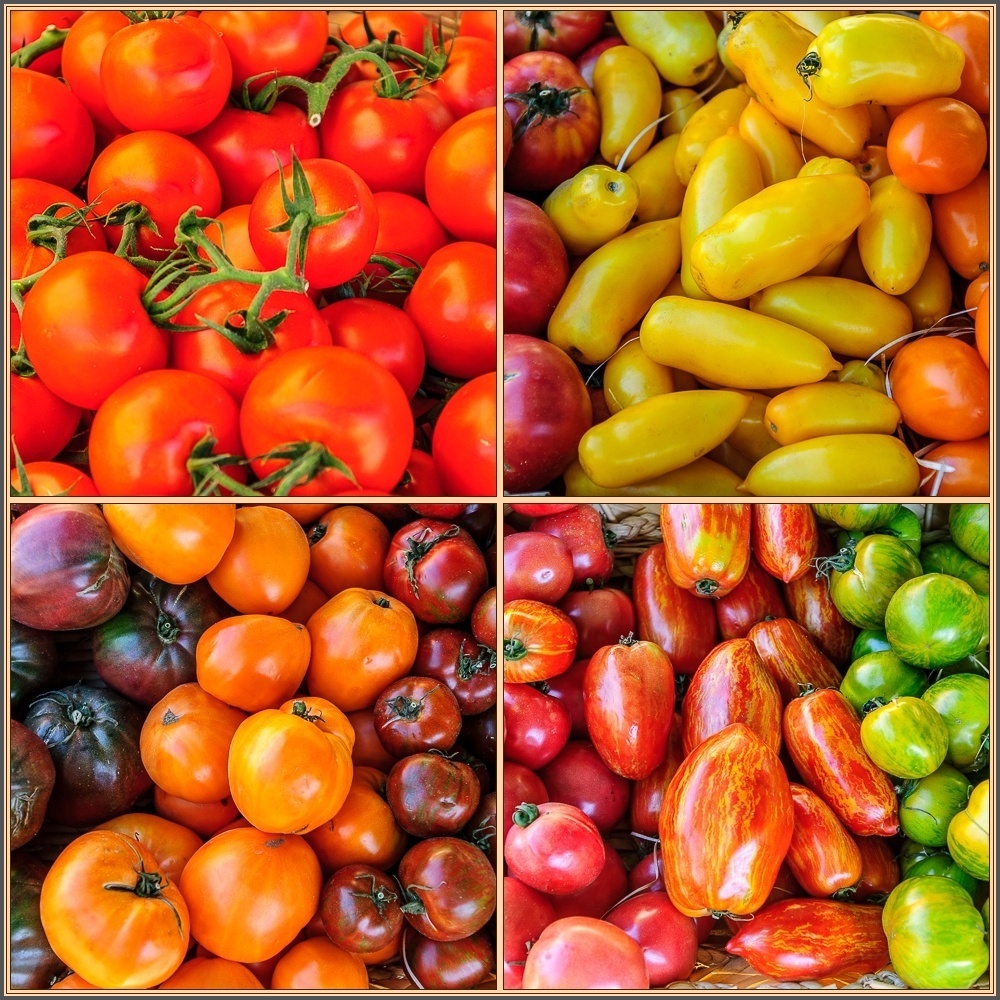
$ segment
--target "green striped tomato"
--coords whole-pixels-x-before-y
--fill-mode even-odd
[[[900,778],[917,779],[930,775],[943,763],[948,749],[948,731],[944,721],[928,703],[918,698],[903,696],[869,713],[861,723],[861,739],[865,750],[874,763],[889,774]]]

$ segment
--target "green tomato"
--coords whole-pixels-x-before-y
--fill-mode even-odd
[[[970,585],[977,594],[989,595],[989,570],[966,555],[952,542],[938,542],[926,547],[920,554],[920,560],[924,573],[941,573],[957,577]]]
[[[921,860],[911,867],[904,878],[910,878],[928,875],[940,876],[953,880],[969,893],[970,897],[974,897],[980,883],[956,863],[949,854],[943,853]]]
[[[842,693],[862,717],[869,711],[900,696],[919,696],[926,690],[928,683],[927,672],[907,664],[889,649],[862,655],[852,663],[845,674],[840,689]],[[877,699],[879,704],[869,704]]]
[[[988,656],[984,658],[979,653],[975,653],[957,662],[938,669],[933,676],[938,679],[958,674],[969,674],[986,678],[990,676],[988,661]]]
[[[900,793],[899,818],[902,832],[913,841],[927,846],[944,847],[947,843],[947,829],[953,817],[963,810],[967,804],[972,785],[966,776],[946,763],[929,775],[915,781],[906,783]],[[934,874],[940,873],[923,870],[919,873]]]
[[[906,838],[898,855],[898,860],[901,874],[904,878],[916,865],[927,858],[941,856],[949,857],[944,849],[931,847],[927,845],[923,845]]]
[[[934,573],[918,576],[903,583],[893,595],[885,612],[885,629],[890,646],[905,662],[927,669],[949,665],[975,652],[979,646],[988,623],[987,611],[976,593],[967,583],[952,576]]]
[[[989,779],[975,785],[966,807],[953,818],[948,828],[947,837],[948,850],[954,859],[963,869],[976,878],[984,881],[989,879]]]
[[[989,931],[989,897],[987,897],[982,904],[981,912],[984,922],[984,926],[987,932]]]
[[[882,627],[886,610],[892,597],[902,584],[920,575],[922,568],[919,560],[906,543],[892,536],[873,534],[862,538],[854,550],[852,561],[849,547],[840,551],[841,561],[832,574],[830,582],[830,596],[843,617],[850,623],[860,628],[874,629]]]
[[[861,737],[863,746],[868,755],[878,767],[895,777],[917,779],[930,775],[943,763],[948,747],[948,731],[942,719],[931,706],[919,698],[903,696],[867,714],[861,724]]]
[[[974,652],[978,653],[982,652],[988,648],[990,643],[990,627],[991,623],[990,614],[990,600],[989,596],[979,595],[981,605],[983,614],[982,625],[982,632],[976,648]]]
[[[866,629],[859,632],[855,639],[850,659],[853,661],[867,654],[892,649],[883,629]]]
[[[812,505],[815,513],[823,520],[830,521],[847,530],[871,531],[889,524],[896,515],[902,505],[890,503],[880,504],[842,504],[818,503]]]
[[[969,893],[952,879],[934,875],[926,875],[903,880],[891,893],[883,910],[882,921],[894,970],[907,985],[915,989],[967,989],[977,981],[989,965],[989,950],[985,937],[983,920]]]
[[[949,515],[949,528],[954,542],[962,552],[983,566],[989,566],[990,539],[989,534],[989,505],[985,503],[974,503],[970,504],[952,504]]]
[[[988,762],[990,713],[989,682],[986,678],[968,673],[958,673],[938,680],[923,692],[922,697],[942,718],[948,730],[949,744],[946,762],[963,771],[976,771]]]
[[[877,529],[877,533],[893,536],[906,543],[915,555],[920,555],[923,530],[921,521],[917,514],[903,505],[886,526]]]

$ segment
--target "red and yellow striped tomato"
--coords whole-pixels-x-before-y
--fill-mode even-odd
[[[810,570],[810,561],[816,556],[818,549],[818,530],[812,508],[807,504],[784,503],[752,505],[751,544],[753,553],[763,568],[772,576],[786,584],[805,575]]]
[[[561,611],[538,601],[519,599],[505,603],[503,611],[504,661],[504,681],[512,683],[528,683],[554,677],[568,669],[575,658],[577,642],[577,629],[571,618]]]
[[[790,783],[795,820],[792,838],[785,861],[798,883],[810,896],[824,898],[856,884],[862,874],[862,857],[856,843],[831,808],[815,793],[803,785]]]
[[[786,705],[798,698],[805,688],[838,688],[843,678],[826,655],[820,651],[805,628],[789,618],[776,618],[755,624],[748,634],[748,638],[754,645],[763,662],[777,682],[783,701]]]
[[[668,573],[675,583],[701,597],[721,597],[731,592],[745,576],[749,564],[750,550],[750,504],[661,504],[660,521]]]

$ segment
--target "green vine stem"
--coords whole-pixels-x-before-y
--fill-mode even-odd
[[[43,55],[61,47],[70,29],[60,29],[49,25],[38,38],[10,54],[10,67],[15,68],[28,68],[30,64]]]

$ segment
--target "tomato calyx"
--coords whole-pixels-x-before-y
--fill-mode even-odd
[[[523,802],[513,811],[512,818],[514,824],[523,829],[539,818],[540,812],[537,805]]]
[[[506,639],[503,647],[504,659],[507,661],[518,661],[526,657],[528,653],[527,647],[517,638]]]
[[[484,819],[480,824],[471,831],[470,835],[470,841],[477,847],[485,853],[489,853],[492,843],[496,839],[497,829],[495,824],[490,823],[488,819]]]
[[[533,126],[542,118],[556,118],[569,113],[572,99],[587,88],[573,87],[561,90],[536,80],[524,91],[504,95],[504,101],[516,101],[524,105],[524,109],[518,116],[513,129],[512,142],[516,143]]]
[[[401,888],[405,902],[401,904],[400,909],[404,914],[417,915],[422,915],[426,913],[426,907],[424,903],[414,890],[433,891],[432,887],[418,884],[413,884]]]
[[[384,884],[379,884],[375,876],[370,873],[362,872],[355,876],[355,881],[366,879],[370,880],[371,886],[369,890],[361,892],[352,890],[351,897],[369,900],[376,909],[380,917],[384,915],[386,908],[398,899],[397,895]]]
[[[636,645],[639,641],[635,636],[633,632],[629,632],[627,636],[620,636],[618,645],[629,647]]]
[[[301,700],[297,700],[293,702],[291,714],[296,717],[301,718],[305,721],[315,724],[323,720],[323,716],[321,712],[314,713],[310,711],[309,707],[305,701]]]
[[[719,583],[715,580],[706,578],[700,580],[695,583],[694,589],[698,596],[707,597],[711,597],[719,588]]]
[[[423,710],[423,699],[411,699],[404,695],[400,695],[386,702],[390,714],[386,722],[391,722],[398,719],[408,722],[416,722],[420,717]]]
[[[61,48],[70,29],[60,29],[50,25],[44,29],[39,38],[12,53],[10,57],[10,67],[15,68],[28,68],[35,60],[49,52]]]
[[[728,11],[729,18],[729,22],[735,27],[739,25],[748,12],[749,11]]]
[[[258,490],[274,487],[270,494],[274,496],[288,496],[293,488],[309,482],[325,471],[334,469],[350,481],[356,488],[361,487],[349,466],[331,453],[326,446],[318,442],[293,442],[278,447],[259,457],[255,461],[287,460],[287,464],[256,482],[253,487]]]
[[[237,481],[223,471],[224,467],[247,465],[246,459],[241,456],[214,453],[217,441],[210,430],[194,445],[186,463],[186,468],[191,478],[193,487],[193,496],[220,495],[220,490],[225,489],[234,495],[247,496],[261,496],[262,494]]]
[[[816,569],[816,579],[829,578],[832,572],[847,572],[854,566],[855,558],[856,542],[854,538],[849,537],[846,543],[838,552],[831,556],[819,557],[810,560],[810,565]]]
[[[392,258],[379,254],[372,254],[369,259],[369,263],[383,268],[389,273],[383,274],[372,274],[363,272],[357,276],[327,291],[328,297],[332,300],[355,298],[366,298],[372,290],[389,293],[409,293],[423,269],[412,258],[406,257],[410,264],[404,264]]]
[[[514,17],[515,23],[530,30],[528,46],[528,51],[536,51],[540,48],[541,42],[540,36],[543,31],[547,34],[555,34],[555,28],[552,11],[514,11]]]
[[[415,596],[419,596],[419,586],[415,574],[417,564],[439,543],[458,536],[461,529],[458,525],[452,525],[445,532],[435,533],[434,529],[428,527],[423,529],[407,541],[407,549],[404,564],[409,584]]]
[[[872,712],[882,707],[887,704],[886,700],[880,697],[875,697],[864,703],[862,707],[860,715],[863,718]]]
[[[460,650],[456,672],[459,679],[463,681],[468,681],[474,676],[480,673],[495,671],[497,662],[496,651],[480,643],[476,656],[470,656],[464,652],[464,649]]]
[[[796,67],[796,71],[811,94],[812,90],[811,84],[809,78],[817,74],[821,68],[821,61],[817,52],[808,52],[800,61]]]
[[[375,599],[371,602],[380,608],[386,609],[392,607],[388,599],[384,597],[380,597]]]

